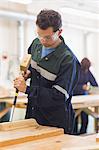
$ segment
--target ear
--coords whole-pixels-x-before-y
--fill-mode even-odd
[[[58,36],[60,36],[62,32],[62,29],[59,29]]]

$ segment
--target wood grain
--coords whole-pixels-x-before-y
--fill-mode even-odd
[[[55,136],[64,134],[64,130],[60,128],[51,127],[38,125],[36,121],[33,119],[26,119],[28,120],[23,120],[14,122],[6,123],[1,123],[0,126],[0,147],[8,146],[11,145],[18,144],[26,142],[33,141],[40,139],[48,138],[49,137],[53,137]]]

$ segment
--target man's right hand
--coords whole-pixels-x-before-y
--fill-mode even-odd
[[[18,89],[18,91],[26,93],[25,92],[27,87],[26,82],[23,76],[21,75],[15,79],[14,82],[14,88]]]
[[[31,71],[29,70],[25,71],[27,72],[22,72],[22,75],[26,81],[29,77],[30,79],[31,74]]]

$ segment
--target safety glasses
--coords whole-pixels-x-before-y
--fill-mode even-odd
[[[56,41],[57,40],[59,36],[58,35],[58,31],[57,31],[52,35],[48,35],[43,37],[43,36],[38,35],[38,37],[40,40],[51,41]]]

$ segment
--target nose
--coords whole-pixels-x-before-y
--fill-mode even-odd
[[[42,38],[40,38],[40,40],[42,44],[45,43],[46,43],[46,39]]]

